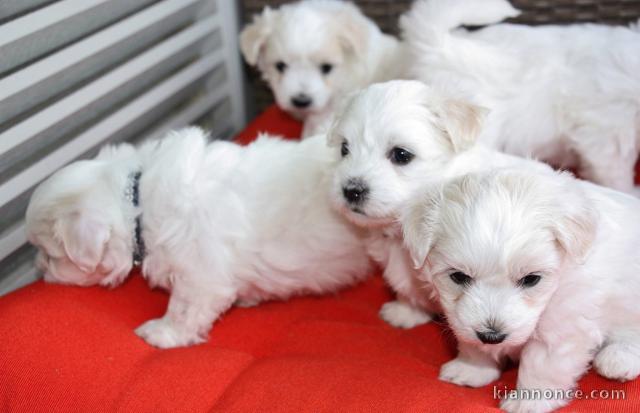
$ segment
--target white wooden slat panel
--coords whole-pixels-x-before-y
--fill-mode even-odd
[[[7,18],[27,11],[32,10],[38,7],[54,1],[56,0],[0,0],[0,20],[3,20]]]
[[[120,56],[124,56],[154,38],[159,38],[194,17],[204,0],[169,0],[149,7],[70,46],[0,80],[0,124],[5,121],[68,88],[97,73]]]
[[[161,43],[149,50],[55,103],[20,123],[0,134],[0,155],[25,142],[37,135],[70,117],[91,103],[110,93],[116,88],[136,78],[178,52],[187,48],[192,44],[213,33],[219,27],[219,16],[212,16],[203,20]],[[4,198],[0,197],[0,206],[6,202]]]
[[[6,23],[0,26],[0,74],[68,42],[76,39],[96,29],[129,13],[142,8],[155,0],[62,0]]]
[[[3,233],[0,239],[0,261],[27,242],[24,221],[10,229],[8,233]]]
[[[244,118],[241,67],[237,47],[237,2],[233,0],[50,0],[0,0],[0,136],[0,206],[4,219],[0,228],[0,285],[0,295],[33,281],[38,275],[32,264],[32,249],[24,247],[26,240],[23,217],[28,195],[39,182],[69,162],[90,156],[104,143],[160,137],[169,129],[178,128],[195,121],[211,126],[214,138],[221,130],[228,134],[241,128]],[[7,37],[10,28],[14,37]]]
[[[11,275],[7,278],[0,280],[0,296],[9,292],[17,289],[27,285],[38,280],[41,276],[40,271],[36,269],[36,267],[32,265],[24,265]]]
[[[233,108],[232,112],[233,118],[233,125],[238,130],[246,124],[246,114],[244,101],[243,72],[241,61],[238,34],[239,30],[238,26],[239,22],[239,16],[233,2],[222,0],[219,4],[223,27],[222,33],[224,37],[223,42],[226,48],[229,78],[231,85],[230,87],[233,92],[230,96]]]
[[[204,58],[189,66],[126,105],[81,134],[72,141],[62,146],[9,180],[0,187],[0,204],[3,204],[39,182],[64,165],[98,144],[105,141],[135,119],[152,110],[157,105],[195,80],[203,76],[222,62],[224,55],[218,51],[213,54]],[[5,257],[8,251],[0,251],[0,260]]]
[[[202,116],[220,102],[225,96],[229,96],[229,92],[228,88],[224,87],[213,91],[178,113],[173,115],[160,126],[155,128],[152,132],[145,136],[142,140],[152,140],[161,138],[166,133],[170,130],[180,128],[190,124],[195,120]],[[217,130],[210,131],[213,138],[217,138],[216,134]],[[229,125],[220,125],[224,127]]]

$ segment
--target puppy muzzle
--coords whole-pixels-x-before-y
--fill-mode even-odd
[[[347,183],[347,185],[343,186],[342,191],[344,197],[348,204],[352,206],[361,206],[365,202],[367,198],[369,193],[369,189],[361,180],[357,179],[350,179]]]
[[[503,342],[507,338],[507,334],[492,330],[483,332],[476,331],[476,335],[481,342],[485,344],[498,344]]]

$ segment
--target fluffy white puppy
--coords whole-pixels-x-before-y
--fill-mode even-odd
[[[373,21],[364,16],[354,4],[339,0],[304,0],[290,4],[286,4],[275,10],[268,7],[259,15],[254,16],[253,22],[244,28],[240,36],[240,47],[247,63],[258,68],[274,93],[277,104],[297,118],[305,120],[303,137],[327,131],[334,107],[345,93],[358,89],[374,82],[396,78],[404,68],[401,62],[402,49],[394,37],[383,34]]]
[[[558,166],[578,168],[581,176],[594,182],[627,192],[634,191],[634,167],[640,147],[640,34],[636,27],[629,28],[590,24],[579,24],[567,26],[530,26],[510,24],[500,24],[471,32],[458,28],[462,25],[482,25],[494,23],[520,14],[507,0],[419,0],[401,20],[408,53],[410,77],[453,90],[461,97],[491,110],[479,139],[489,147],[520,156],[533,156]]]
[[[505,170],[468,175],[426,192],[406,216],[403,223],[406,244],[412,253],[415,265],[423,267],[421,278],[434,287],[447,319],[459,342],[458,357],[442,366],[440,374],[442,380],[473,387],[486,385],[499,377],[502,363],[508,358],[520,361],[517,384],[520,397],[504,400],[500,406],[508,412],[547,412],[569,403],[570,393],[593,359],[594,368],[604,377],[623,381],[635,379],[640,373],[640,309],[637,304],[640,293],[640,202],[637,198],[583,181],[579,181],[566,173]],[[563,391],[548,399],[536,399],[534,391]]]
[[[135,332],[153,346],[164,348],[189,345],[205,341],[212,324],[235,302],[248,305],[271,299],[285,299],[295,294],[326,293],[354,284],[369,274],[370,264],[359,231],[332,208],[328,196],[331,169],[336,160],[335,152],[326,147],[326,137],[318,136],[301,142],[290,142],[263,136],[247,147],[220,141],[208,144],[204,133],[199,128],[188,128],[168,135],[164,140],[145,144],[137,150],[127,145],[105,149],[96,160],[76,162],[60,170],[37,188],[32,197],[26,216],[29,241],[40,248],[39,263],[48,281],[80,285],[97,284],[111,286],[121,283],[132,268],[132,255],[141,260],[143,273],[152,287],[161,287],[172,291],[167,311],[163,317],[146,322]]]
[[[355,94],[337,119],[329,134],[329,143],[341,151],[342,159],[334,173],[332,194],[333,204],[353,222],[369,229],[367,248],[372,258],[384,268],[383,276],[397,294],[397,300],[385,304],[381,310],[381,317],[394,326],[408,328],[430,321],[434,313],[439,312],[438,303],[429,298],[429,286],[419,281],[408,252],[403,244],[398,220],[403,207],[430,181],[495,166],[516,164],[525,167],[546,170],[550,168],[544,164],[494,152],[481,146],[472,146],[480,132],[484,109],[450,98],[418,81],[397,80],[371,86]]]

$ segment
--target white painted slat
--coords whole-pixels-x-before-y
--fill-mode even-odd
[[[47,3],[50,3],[55,0],[2,0],[0,3],[0,20],[3,20],[9,17],[34,9]]]
[[[10,75],[0,79],[0,124],[5,121],[98,72],[119,56],[126,55],[139,46],[138,38],[159,38],[190,19],[194,18],[203,0],[168,0],[149,7],[72,45]]]
[[[41,278],[41,273],[34,265],[26,264],[17,269],[16,271],[7,278],[0,280],[0,296],[4,295],[11,291],[18,289],[34,282]]]
[[[16,226],[15,226],[9,230],[8,234],[4,234],[0,239],[0,261],[6,257],[26,243],[27,241],[26,236],[25,223],[23,222]]]
[[[205,75],[222,62],[223,54],[218,51],[189,66],[126,105],[114,113],[79,135],[73,140],[62,146],[20,173],[10,179],[0,187],[0,205],[4,204],[39,182],[64,165],[95,146],[115,135],[117,131],[143,115],[195,80]]]
[[[164,60],[206,37],[212,34],[219,26],[219,16],[211,16],[199,22],[122,65],[71,94],[56,102],[20,123],[0,134],[0,155],[25,142],[37,135],[72,116],[77,112],[111,92],[116,88],[134,79],[159,64]],[[0,206],[6,202],[1,196],[0,198]]]
[[[141,8],[152,2],[153,0],[62,0],[8,22],[0,26],[0,72],[4,72],[57,47],[82,36],[131,12]]]
[[[90,9],[109,0],[68,0],[56,3],[46,8],[10,22],[4,25],[0,31],[0,50],[8,45],[42,30],[61,22],[74,16],[79,15]]]
[[[223,41],[227,55],[227,64],[229,76],[230,88],[233,92],[230,96],[232,103],[232,120],[234,127],[238,130],[244,126],[247,122],[244,98],[244,93],[242,69],[242,62],[240,54],[239,41],[237,33],[239,33],[239,15],[233,2],[222,0],[219,4],[223,27],[222,33],[224,37]]]
[[[170,130],[180,128],[190,124],[195,120],[202,116],[220,102],[224,97],[229,96],[229,91],[227,87],[221,87],[212,92],[207,94],[203,98],[198,100],[194,103],[171,117],[160,126],[156,128],[150,133],[143,138],[143,140],[151,139],[151,140],[160,138]],[[216,138],[215,133],[212,137]],[[210,131],[213,133],[217,131]]]

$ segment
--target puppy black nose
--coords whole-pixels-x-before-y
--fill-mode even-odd
[[[495,330],[488,330],[490,331],[480,332],[476,331],[476,335],[481,342],[485,344],[498,344],[504,341],[507,336],[508,335]]]
[[[351,204],[356,205],[362,204],[365,200],[370,190],[361,181],[355,180],[351,180],[342,189],[344,198]]]
[[[312,101],[311,97],[308,96],[304,94],[300,94],[291,98],[291,103],[296,107],[302,109],[307,107],[311,105]]]

